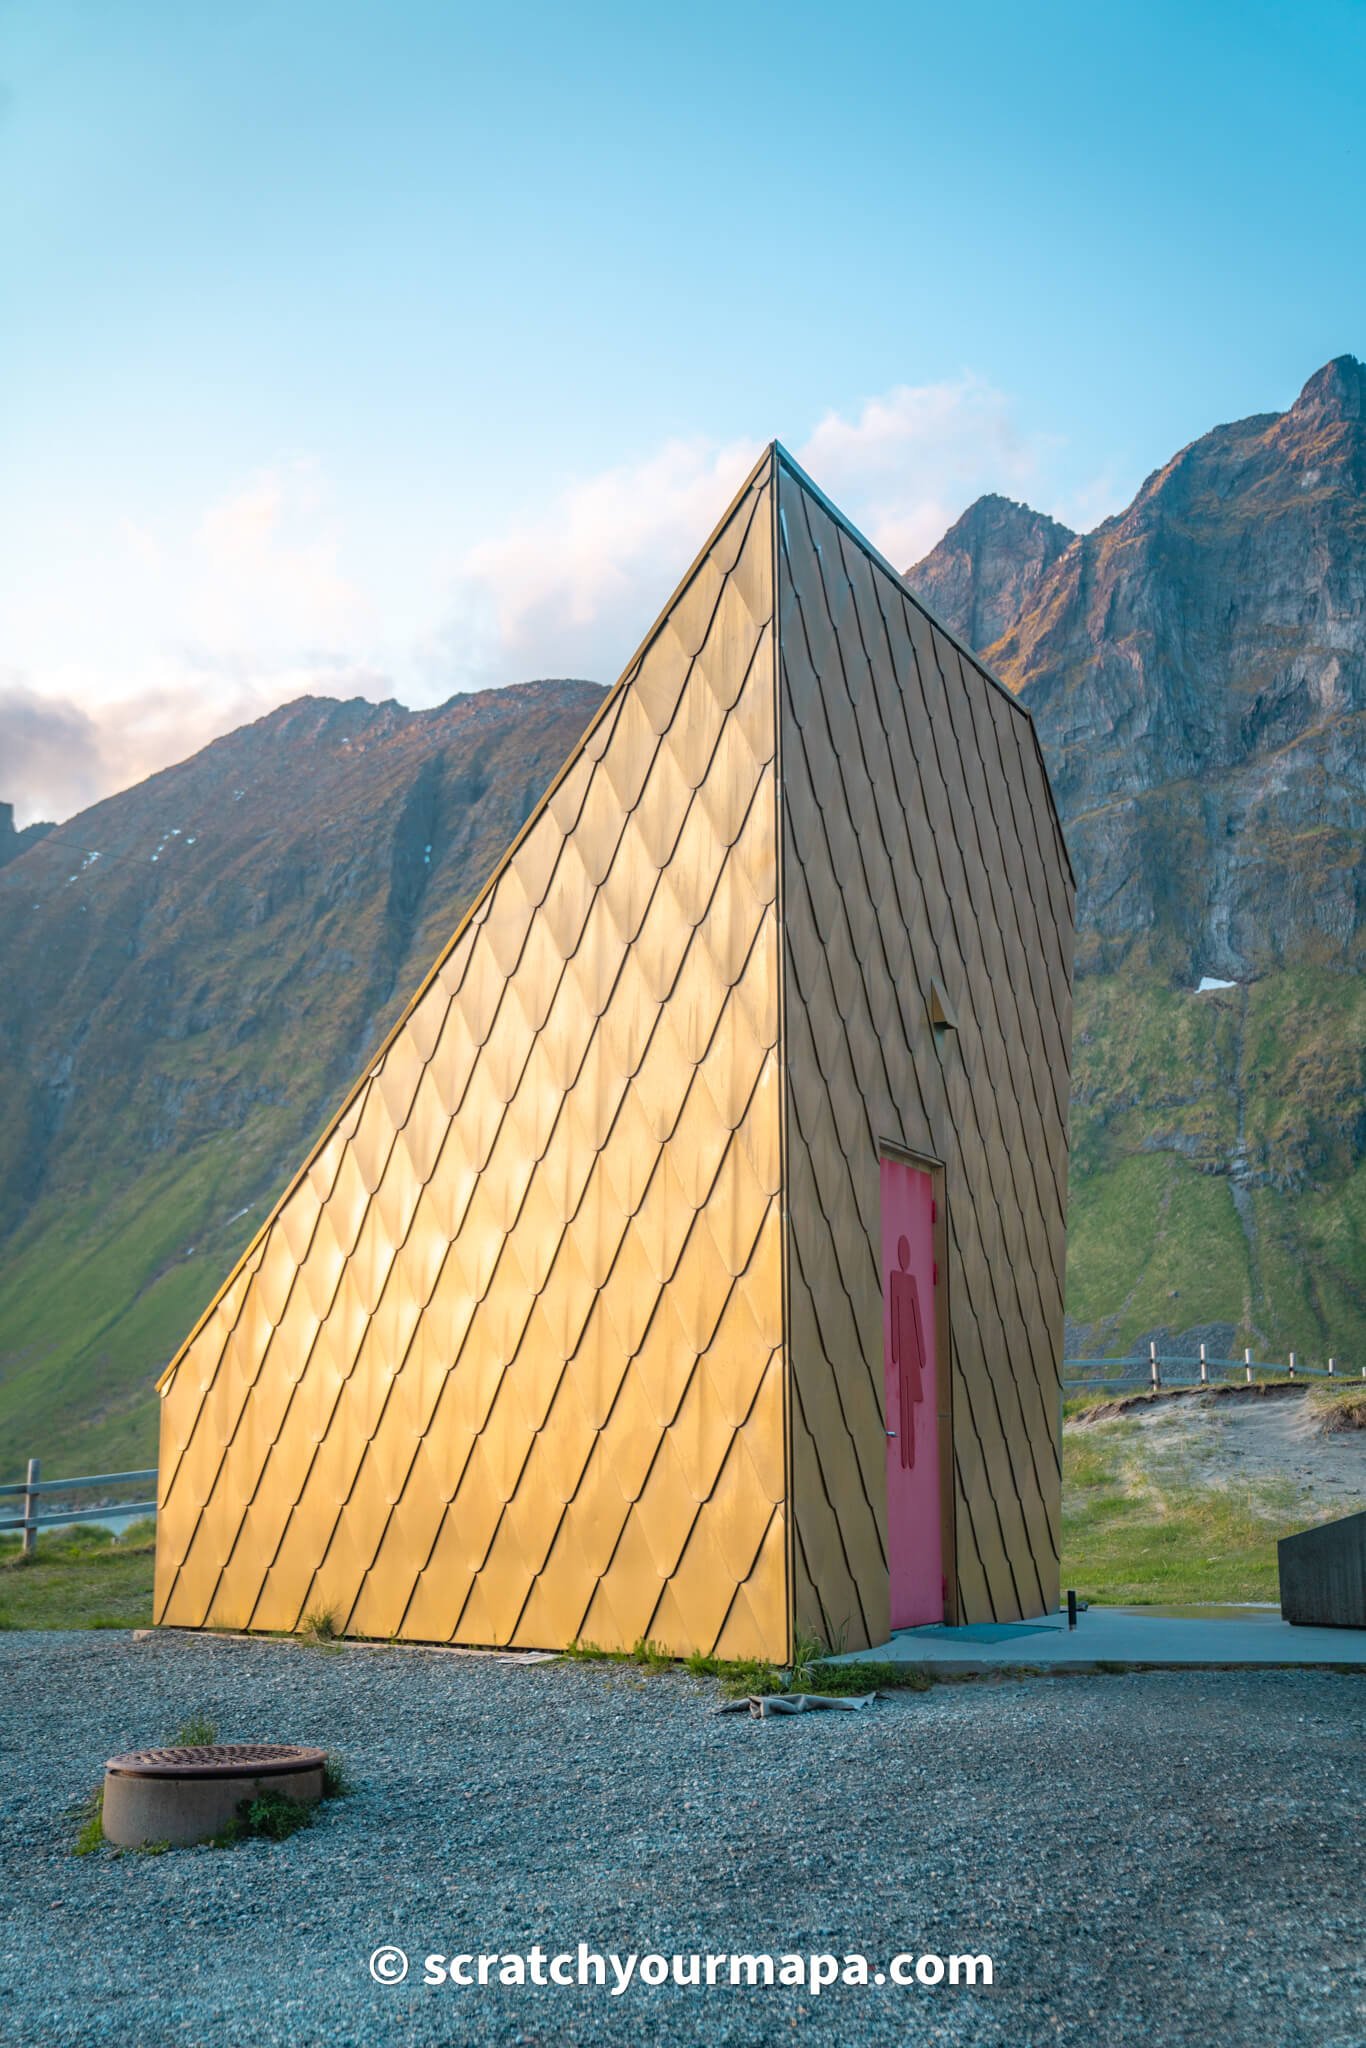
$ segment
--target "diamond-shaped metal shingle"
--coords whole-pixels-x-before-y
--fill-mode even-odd
[[[178,1358],[165,1384],[157,1611],[163,1620],[291,1629],[308,1601],[334,1605],[352,1632],[471,1642],[628,1644],[650,1632],[679,1648],[784,1656],[795,1625],[870,1640],[887,1622],[875,1151],[884,1140],[949,1160],[953,1387],[956,1408],[955,1588],[962,1612],[1020,1613],[1055,1589],[1056,1459],[1046,1441],[1061,1302],[1070,893],[1036,747],[1016,713],[776,453],[766,457],[380,1053]],[[931,974],[951,993],[960,1025],[950,1052],[930,1039],[924,989]]]

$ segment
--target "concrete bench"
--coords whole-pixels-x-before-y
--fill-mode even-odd
[[[1288,1623],[1366,1629],[1366,1510],[1283,1538],[1277,1545],[1282,1616]]]

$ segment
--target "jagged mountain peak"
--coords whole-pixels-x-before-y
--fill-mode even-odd
[[[906,572],[908,583],[942,622],[976,651],[989,646],[1021,615],[1051,566],[1077,538],[1068,527],[1023,503],[991,492],[980,497],[970,505],[926,558]]]
[[[1366,701],[1366,433],[1361,426],[1366,370],[1346,355],[1318,370],[1290,409],[1220,425],[1191,443],[1147,479],[1130,506],[1063,550],[1041,572],[1033,546],[1018,545],[1013,582],[1002,531],[977,536],[978,559],[957,564],[960,589],[985,573],[1018,607],[985,653],[1004,681],[1020,692],[1036,719],[1079,876],[1083,966],[1111,965],[1136,947],[1183,977],[1205,971],[1239,979],[1294,959],[1344,967],[1359,959],[1365,928],[1358,881],[1363,805],[1362,716]],[[942,562],[942,545],[911,579]]]
[[[1045,531],[1063,536],[1064,545],[1075,535],[1060,522],[1030,506],[1027,502],[993,492],[983,494],[973,501],[946,534],[945,540],[969,532],[996,529],[1030,533]]]
[[[1366,365],[1351,354],[1344,354],[1329,361],[1307,381],[1287,417],[1294,419],[1321,419],[1347,421],[1359,421],[1366,418]]]

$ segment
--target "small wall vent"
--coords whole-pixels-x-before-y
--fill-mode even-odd
[[[936,978],[931,981],[928,1006],[930,1021],[934,1031],[936,1042],[942,1046],[948,1033],[957,1031],[958,1027],[956,1015],[941,984]]]

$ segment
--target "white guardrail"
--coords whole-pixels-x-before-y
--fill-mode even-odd
[[[1269,1375],[1279,1380],[1349,1378],[1337,1359],[1330,1355],[1325,1366],[1307,1366],[1291,1351],[1286,1362],[1254,1360],[1250,1349],[1244,1351],[1242,1360],[1208,1359],[1206,1345],[1200,1344],[1198,1357],[1159,1355],[1155,1342],[1150,1344],[1147,1358],[1063,1359],[1062,1373],[1064,1391],[1092,1387],[1124,1389],[1145,1384],[1153,1387],[1226,1383],[1231,1377],[1252,1385],[1256,1375]],[[1366,1366],[1361,1367],[1361,1378],[1366,1380]]]
[[[1253,1360],[1251,1350],[1245,1350],[1242,1361],[1208,1358],[1205,1344],[1200,1346],[1198,1358],[1160,1356],[1154,1342],[1146,1358],[1065,1359],[1062,1365],[1063,1392],[1095,1387],[1123,1391],[1146,1384],[1152,1387],[1217,1384],[1239,1374],[1250,1385],[1258,1373],[1293,1380],[1348,1378],[1333,1356],[1324,1367],[1305,1366],[1292,1350],[1286,1363]],[[157,1468],[46,1481],[40,1478],[40,1460],[30,1458],[25,1481],[0,1485],[0,1496],[21,1498],[21,1515],[0,1518],[0,1532],[21,1531],[23,1555],[33,1555],[40,1528],[156,1514],[156,1499],[125,1501],[39,1513],[37,1504],[42,1496],[156,1481]]]

